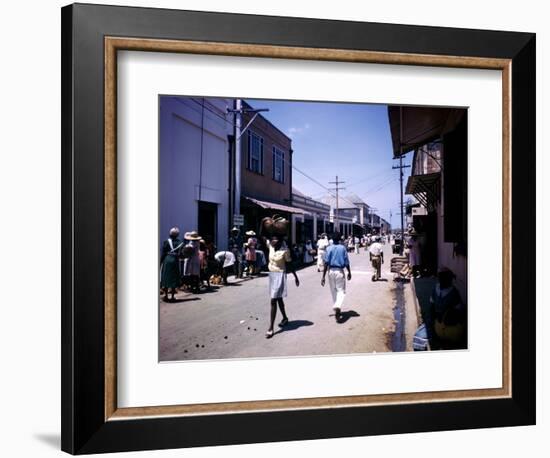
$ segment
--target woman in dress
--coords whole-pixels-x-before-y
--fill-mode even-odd
[[[199,240],[199,251],[200,273],[200,286],[202,287],[205,281],[209,290],[210,286],[209,271],[208,266],[210,257],[210,253],[206,243],[204,239]]]
[[[254,231],[251,230],[244,233],[249,237],[247,241],[244,245],[245,251],[245,258],[247,266],[247,271],[249,276],[255,273],[256,259],[256,250],[257,242],[256,235]]]
[[[179,238],[179,229],[175,227],[170,230],[168,239],[163,242],[162,250],[160,259],[161,269],[161,287],[164,294],[163,301],[174,301],[177,288],[181,285],[181,277],[179,267],[179,259],[183,243]],[[168,300],[168,295],[169,291],[171,296]]]
[[[323,233],[317,243],[317,271],[320,272],[324,269],[324,259],[329,242],[326,233]]]
[[[200,270],[199,242],[201,238],[197,231],[185,232],[184,239],[188,242],[184,248],[188,254],[184,261],[183,274],[185,282],[191,286],[192,292],[197,293],[199,292],[200,278]]]
[[[307,240],[305,245],[303,257],[303,261],[305,265],[312,263],[314,259],[312,255],[313,247],[311,241],[312,240]]]
[[[292,265],[290,252],[288,248],[279,237],[273,236],[270,241],[266,242],[269,247],[269,261],[268,265],[269,273],[269,286],[271,302],[270,325],[265,338],[271,338],[274,334],[274,324],[277,312],[277,306],[278,306],[283,318],[278,327],[283,327],[289,322],[285,309],[283,298],[287,296],[287,270],[293,274],[297,288],[299,285],[299,280]]]

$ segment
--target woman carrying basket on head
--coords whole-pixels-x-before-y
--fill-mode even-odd
[[[287,270],[293,274],[297,288],[299,285],[299,280],[292,265],[290,251],[280,236],[274,235],[270,241],[266,241],[269,248],[269,260],[268,264],[269,276],[269,289],[271,302],[270,321],[270,325],[265,338],[271,338],[274,334],[274,324],[277,312],[277,306],[278,306],[283,318],[279,325],[280,327],[284,327],[289,321],[285,310],[285,306],[283,298],[287,296]]]

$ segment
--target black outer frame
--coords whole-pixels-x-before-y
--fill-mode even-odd
[[[339,21],[80,4],[62,7],[62,388],[62,450],[75,454],[357,436],[536,424],[535,275],[535,259],[520,252],[520,237],[535,238],[535,34],[525,33]],[[113,36],[241,43],[512,59],[512,276],[512,399],[503,399],[248,413],[104,421],[104,410],[104,41],[106,35]]]

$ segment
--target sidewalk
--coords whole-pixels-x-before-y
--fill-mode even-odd
[[[418,305],[418,309],[421,315],[420,317],[423,322],[426,313],[430,306],[430,297],[437,280],[435,277],[425,277],[421,278],[415,278],[411,279],[411,283]]]

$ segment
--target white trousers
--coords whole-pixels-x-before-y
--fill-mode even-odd
[[[346,286],[346,279],[345,274],[343,269],[330,269],[328,273],[329,285],[331,291],[333,303],[333,309],[341,309],[345,298]]]

